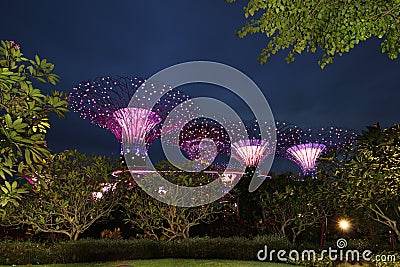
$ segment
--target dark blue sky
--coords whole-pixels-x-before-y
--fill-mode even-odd
[[[36,54],[54,63],[56,67],[54,71],[62,77],[57,89],[68,93],[79,81],[92,79],[106,75],[139,76],[146,78],[168,66],[192,60],[207,60],[221,62],[239,69],[255,81],[265,94],[276,119],[289,121],[303,127],[335,125],[359,131],[368,125],[379,122],[386,127],[399,122],[400,112],[400,61],[393,61],[381,53],[378,40],[370,40],[359,45],[353,50],[322,70],[317,66],[320,54],[302,54],[293,64],[287,64],[284,58],[286,54],[281,53],[271,58],[267,64],[261,66],[257,61],[257,56],[267,41],[266,36],[256,35],[242,39],[235,36],[235,31],[244,23],[243,8],[244,0],[231,5],[222,0],[189,1],[185,0],[107,1],[55,1],[44,0],[40,1],[8,1],[2,4],[0,39],[15,40],[29,59]],[[110,131],[100,128],[78,117],[76,113],[70,112],[65,121],[53,117],[48,136],[48,145],[56,152],[66,149],[77,148],[86,153],[119,154],[119,145]]]

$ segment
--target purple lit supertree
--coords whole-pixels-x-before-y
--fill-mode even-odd
[[[275,122],[276,128],[276,137],[277,141],[276,148],[276,154],[279,155],[281,154],[279,153],[287,149],[287,147],[290,147],[297,144],[301,142],[301,137],[304,131],[297,126],[288,122],[282,121],[277,121]]]
[[[222,126],[213,120],[204,118],[197,118],[186,124],[179,133],[179,145],[182,149],[188,155],[191,160],[195,160],[207,165],[212,163],[217,155],[222,154],[230,155],[230,143],[228,134]]]
[[[260,161],[264,160],[267,156],[272,154],[269,147],[268,143],[262,140],[256,139],[247,139],[245,140],[241,140],[232,144],[233,151],[232,156],[236,159],[243,162],[250,167],[257,166]]]
[[[276,138],[275,137],[275,128],[271,122],[244,122],[244,126],[247,132],[247,136],[236,136],[234,141],[232,143],[232,157],[239,161],[243,163],[248,167],[255,167],[259,165],[264,159],[271,155],[275,153]],[[239,122],[235,123],[231,123],[230,126],[233,130],[238,127],[243,122]],[[261,138],[261,128],[266,134],[266,138]]]
[[[93,123],[103,128],[108,128],[122,145],[123,136],[130,145],[124,148],[121,144],[121,155],[132,153],[136,155],[144,155],[153,141],[159,137],[162,132],[170,130],[168,127],[162,128],[161,125],[171,110],[181,103],[189,99],[189,97],[178,90],[172,89],[164,85],[151,85],[151,88],[158,89],[153,91],[162,94],[168,92],[150,109],[142,107],[132,107],[128,105],[136,92],[146,80],[137,77],[133,78],[121,77],[116,78],[104,77],[91,81],[81,82],[76,86],[70,94],[70,102],[75,112],[78,112],[82,118],[90,120]],[[139,99],[143,104],[148,99]],[[143,151],[142,147],[146,147],[146,151]]]
[[[324,154],[335,149],[340,149],[352,144],[355,139],[355,133],[345,129],[332,127],[326,128],[301,130],[295,126],[282,130],[282,134],[283,138],[278,139],[278,144],[277,155],[288,159],[299,165],[304,175],[308,175],[315,178],[315,173],[317,165],[317,159]]]

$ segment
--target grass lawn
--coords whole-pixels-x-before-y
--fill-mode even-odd
[[[183,259],[155,259],[153,260],[146,260],[126,261],[116,262],[94,263],[63,264],[39,265],[33,265],[36,267],[64,267],[68,266],[75,267],[115,267],[119,265],[127,264],[136,267],[177,267],[181,266],[188,267],[250,267],[282,267],[295,266],[293,265],[288,265],[277,263],[273,263],[250,261],[245,261],[223,260],[205,260]],[[1,265],[0,267],[5,267],[7,266]]]

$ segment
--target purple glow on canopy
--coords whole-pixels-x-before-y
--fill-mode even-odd
[[[191,160],[201,161],[201,163],[203,163],[207,165],[211,164],[214,160],[218,153],[217,148],[216,150],[216,145],[213,140],[209,139],[194,139],[192,140],[188,140],[183,142],[181,146],[181,147],[188,155]]]
[[[315,143],[308,143],[304,144],[301,144],[295,145],[287,149],[288,155],[292,161],[296,162],[301,168],[304,175],[305,174],[314,171],[316,166],[316,161],[317,159],[326,148],[327,147],[323,144]]]
[[[161,122],[162,118],[155,113],[142,108],[127,107],[118,110],[114,112],[113,116],[119,124],[123,137],[127,138],[126,141],[134,147],[124,148],[129,150],[123,153],[130,153],[133,148],[133,153],[139,154],[143,154],[137,144],[144,144],[146,141],[146,134],[150,132],[157,124]]]
[[[189,100],[188,96],[178,90],[174,89],[163,84],[151,84],[149,94],[160,94],[160,100],[153,106],[149,108],[148,101],[151,101],[147,97],[139,99],[139,107],[128,107],[131,100],[135,95],[136,91],[141,87],[145,80],[137,77],[133,78],[121,77],[116,78],[104,77],[94,81],[90,81],[79,83],[70,94],[70,103],[76,113],[78,112],[82,118],[90,120],[93,123],[103,128],[108,128],[115,136],[120,143],[122,143],[122,137],[128,138],[129,142],[132,143],[132,148],[126,148],[132,152],[142,154],[146,152],[140,149],[144,147],[148,149],[152,142],[165,132],[171,130],[171,127],[161,127],[168,114],[177,106],[182,103]],[[127,152],[121,148],[121,153]]]
[[[269,156],[275,153],[276,138],[275,135],[275,127],[273,122],[260,122],[256,120],[254,121],[232,121],[227,123],[228,126],[232,135],[232,143],[231,147],[232,151],[232,157],[239,161],[240,163],[250,167],[255,167],[259,165]],[[247,131],[245,132],[237,130],[243,128]]]
[[[178,142],[175,141],[188,155],[192,160],[203,158],[213,159],[216,155],[221,154],[230,154],[229,148],[230,144],[228,135],[225,129],[218,123],[210,119],[198,118],[186,124],[180,132],[178,138],[179,138]],[[207,151],[211,149],[213,151]]]
[[[288,159],[300,166],[303,174],[308,174],[315,178],[315,173],[318,162],[318,158],[322,155],[336,149],[341,149],[352,144],[354,142],[356,134],[345,129],[332,127],[316,129],[311,129],[303,130],[295,126],[288,126],[291,124],[281,123],[279,128],[281,133],[278,133],[278,138],[277,155]]]
[[[241,140],[232,144],[232,156],[239,161],[244,163],[248,166],[258,166],[259,162],[263,160],[274,152],[273,147],[271,147],[270,143],[263,140],[255,139]]]

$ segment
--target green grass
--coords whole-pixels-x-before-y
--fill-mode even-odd
[[[223,260],[205,260],[183,259],[155,259],[153,260],[147,260],[125,261],[116,262],[94,263],[61,264],[37,265],[33,265],[36,267],[64,267],[68,266],[75,267],[115,267],[119,265],[128,264],[134,267],[180,267],[178,266],[187,267],[252,267],[282,267],[295,266],[293,265],[288,265],[277,263],[271,263],[251,261],[245,261]],[[5,265],[1,265],[0,267],[6,267]],[[17,265],[20,266],[27,266],[25,265]]]

